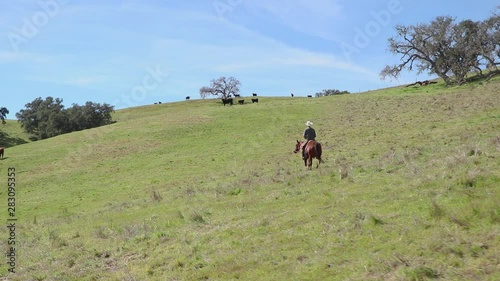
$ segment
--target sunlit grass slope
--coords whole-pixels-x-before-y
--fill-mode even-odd
[[[5,124],[0,123],[0,146],[8,148],[14,146],[30,142],[29,135],[25,133],[18,122],[14,120],[5,120]]]
[[[6,183],[7,167],[15,167],[17,186],[17,230],[18,255],[15,274],[7,274],[8,264],[1,262],[0,274],[10,280],[416,280],[439,278],[449,280],[498,280],[500,249],[500,81],[492,80],[459,87],[444,87],[441,83],[425,87],[391,88],[360,94],[313,98],[281,98],[259,97],[259,103],[223,107],[217,100],[195,100],[133,108],[117,111],[115,124],[12,147],[7,150],[7,159],[0,161],[1,181]],[[291,153],[308,120],[313,121],[324,150],[324,164],[308,172],[298,155]],[[0,242],[6,250],[7,238]],[[7,196],[4,188],[1,193],[3,199]]]

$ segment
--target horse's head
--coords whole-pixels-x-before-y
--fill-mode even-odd
[[[296,153],[300,151],[301,149],[301,145],[302,147],[303,142],[300,142],[298,139],[296,145],[296,146],[294,151],[292,152]]]

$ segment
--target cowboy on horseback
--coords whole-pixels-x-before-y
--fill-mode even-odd
[[[303,146],[302,147],[302,154],[304,161],[307,157],[307,156],[304,149],[307,146],[308,142],[312,140],[315,141],[316,134],[314,129],[312,127],[313,123],[311,121],[307,121],[305,125],[308,127],[304,130],[303,137],[307,140]]]

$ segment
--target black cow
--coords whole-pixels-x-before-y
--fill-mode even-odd
[[[223,105],[225,106],[227,104],[233,105],[233,100],[232,98],[228,98],[226,99],[222,98]]]
[[[235,98],[239,98],[240,96],[240,94],[233,94]]]
[[[257,96],[257,94],[255,93],[253,93],[252,96]]]
[[[294,97],[294,94],[292,92],[291,97]]]
[[[190,96],[186,96],[186,98],[184,99],[189,100],[190,98]]]
[[[252,100],[252,103],[258,103],[258,98],[254,99],[250,99]]]
[[[3,159],[4,157],[4,147],[0,147],[0,159]]]
[[[238,104],[244,104],[244,100],[238,100]]]
[[[311,95],[307,95],[308,98],[311,98],[313,96]]]

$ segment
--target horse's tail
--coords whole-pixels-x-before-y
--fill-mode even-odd
[[[316,142],[316,154],[317,158],[321,164],[324,161],[321,158],[322,152],[322,148],[320,143],[318,142]]]

